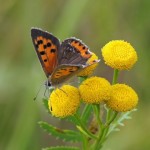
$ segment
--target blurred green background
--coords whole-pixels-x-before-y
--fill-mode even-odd
[[[111,40],[122,39],[131,43],[137,51],[139,59],[133,69],[129,71],[124,71],[120,73],[119,81],[130,85],[137,91],[139,98],[138,112],[132,113],[133,119],[125,122],[126,127],[121,127],[121,132],[113,133],[105,144],[103,150],[150,150],[150,133],[149,129],[150,125],[150,94],[149,90],[150,82],[149,83],[150,72],[150,0],[132,0],[128,1],[118,0],[107,1],[97,0],[93,1],[89,0],[26,0],[0,0],[0,84],[0,150],[40,150],[41,148],[58,144],[64,144],[64,143],[48,135],[40,128],[37,122],[41,120],[46,121],[58,126],[65,128],[70,125],[64,124],[60,121],[50,117],[45,110],[41,100],[43,96],[44,85],[36,102],[32,100],[36,94],[38,89],[45,80],[45,75],[40,65],[34,50],[30,35],[30,31],[31,27],[39,27],[52,33],[61,40],[71,36],[74,36],[80,39],[90,47],[90,49],[98,55],[101,60],[101,48]],[[99,66],[96,71],[96,75],[105,77],[111,81],[112,75],[112,69],[104,65],[103,60],[102,59]]]

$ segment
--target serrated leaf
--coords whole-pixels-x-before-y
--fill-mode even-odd
[[[117,128],[116,128],[118,125],[123,126],[124,126],[124,125],[123,121],[126,120],[132,119],[132,117],[130,116],[132,112],[138,111],[136,110],[138,109],[133,109],[133,110],[123,113],[122,114],[113,124],[112,123],[109,129],[109,133],[108,131],[107,135],[111,133],[112,131],[116,131]]]
[[[127,118],[128,120],[133,118],[130,116],[126,116],[126,120]]]
[[[44,148],[41,150],[81,150],[79,148],[75,147],[70,147],[62,146],[58,146],[56,147]]]
[[[120,129],[118,128],[116,128],[112,131],[120,131]]]
[[[82,113],[81,119],[84,124],[88,124],[87,123],[89,120],[92,110],[92,105],[88,104],[87,103]]]
[[[78,124],[78,122],[74,116],[69,116],[65,118],[67,121],[71,122],[76,125]]]
[[[82,138],[80,134],[79,133],[72,130],[63,130],[55,127],[45,122],[40,121],[39,123],[41,128],[42,128],[48,132],[50,134],[56,137],[57,138],[61,139],[65,141],[77,142],[81,142],[82,140]]]
[[[123,122],[122,124],[120,121],[119,125],[121,126],[125,126]]]

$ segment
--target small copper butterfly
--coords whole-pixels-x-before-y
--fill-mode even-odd
[[[64,82],[91,64],[87,64],[88,59],[92,56],[92,54],[87,46],[78,39],[74,38],[74,37],[66,39],[61,44],[60,42],[57,38],[50,33],[37,28],[32,28],[31,31],[31,35],[34,46],[39,59],[45,73],[48,79],[48,85],[51,86],[49,85],[55,86]],[[99,61],[93,61],[93,63],[97,63]]]

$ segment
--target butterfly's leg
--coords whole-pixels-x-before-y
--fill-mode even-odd
[[[45,81],[45,88],[46,86],[44,93],[44,97],[48,98],[47,97],[47,95],[46,94],[48,90],[48,94],[51,93],[49,81],[47,81],[49,80]]]
[[[68,95],[65,91],[60,88],[58,89],[60,90],[66,94],[68,97]]]

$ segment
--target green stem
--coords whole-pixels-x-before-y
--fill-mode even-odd
[[[112,110],[108,108],[106,118],[106,122],[110,119],[112,111]]]
[[[113,77],[112,84],[113,85],[117,83],[118,76],[119,74],[119,70],[118,69],[114,69]],[[110,108],[107,112],[106,121],[107,123],[110,118],[112,113],[112,110]]]
[[[88,140],[86,136],[82,134],[83,140],[83,148],[84,150],[88,150]]]
[[[81,117],[81,119],[86,112],[87,112],[89,106],[90,105],[86,104],[83,110]]]
[[[107,134],[109,130],[110,124],[114,121],[118,114],[118,112],[115,112],[112,117],[106,124],[104,127],[104,129],[103,127],[100,135],[95,145],[96,145],[94,150],[99,150],[102,146],[102,145],[106,139],[107,138]]]
[[[97,118],[98,123],[102,129],[103,124],[101,120],[100,113],[100,105],[98,104],[92,105],[93,107],[93,109]]]
[[[101,138],[101,143],[102,143],[107,139],[108,133],[110,126],[110,125],[116,118],[118,114],[118,112],[114,112],[114,113],[111,119],[106,123],[105,128],[104,134],[102,140]]]
[[[119,71],[118,69],[114,69],[113,80],[112,81],[112,85],[117,83],[117,82]]]
[[[90,138],[94,139],[97,139],[97,137],[90,132],[88,130],[84,125],[80,119],[80,118],[77,113],[76,115],[75,113],[74,118],[75,116],[77,123],[78,121],[79,126],[81,127],[84,132],[83,132],[80,130],[82,133],[86,133],[86,136],[87,134]],[[79,129],[79,128],[78,127],[78,129]]]
[[[108,109],[106,118],[106,122],[105,126],[102,126],[101,131],[95,144],[94,150],[100,150],[100,147],[101,149],[103,143],[106,139],[108,131],[109,131],[110,125],[115,119],[117,116],[118,112],[115,112],[112,117],[112,112],[114,112],[110,109]],[[117,82],[119,71],[120,70],[114,69],[113,79],[112,81],[112,85],[116,84]]]
[[[115,111],[112,117],[106,124],[106,126],[109,126],[114,120],[117,116],[118,114],[119,113]]]
[[[93,106],[93,109],[97,118],[97,120],[101,130],[99,130],[99,135],[97,141],[96,139],[96,144],[95,142],[93,146],[94,150],[99,150],[99,147],[98,146],[103,136],[104,128],[103,124],[101,120],[100,113],[100,105],[96,104],[91,106]]]
[[[105,128],[102,128],[97,140],[94,147],[94,150],[99,150],[101,146],[101,144],[100,146],[101,140],[104,134],[105,130]]]

